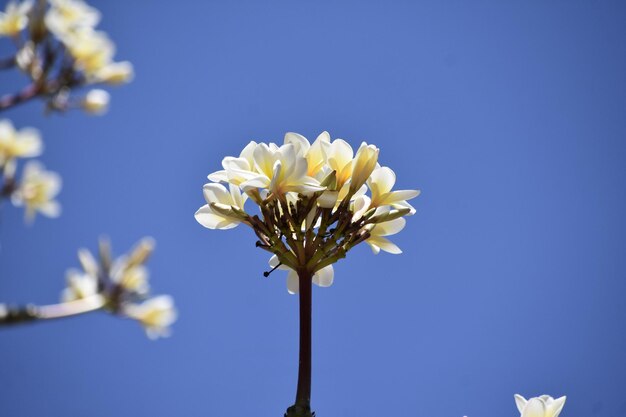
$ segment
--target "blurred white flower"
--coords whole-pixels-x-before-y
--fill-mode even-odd
[[[26,218],[27,222],[32,222],[37,211],[48,217],[59,217],[61,210],[60,204],[54,199],[61,189],[62,182],[60,176],[56,173],[50,171],[46,171],[43,165],[36,161],[30,161],[25,164],[22,178],[17,189],[12,195],[12,201],[17,206],[25,206],[26,210]]]
[[[160,337],[166,337],[170,335],[171,331],[169,327],[177,320],[177,314],[172,297],[166,295],[162,295],[147,300],[139,304],[130,304],[125,306],[125,312],[129,317],[137,320],[141,323],[145,330],[147,335],[150,339],[156,339]]]
[[[61,300],[64,302],[74,301],[90,297],[98,293],[98,280],[97,276],[93,275],[73,269],[67,271],[66,277],[67,287],[62,291]]]
[[[107,91],[100,89],[91,89],[85,96],[82,102],[82,106],[85,111],[89,113],[97,115],[101,115],[105,113],[108,109],[110,99],[110,95]]]
[[[526,400],[523,396],[516,394],[514,397],[518,410],[521,414],[521,417],[558,417],[566,401],[566,396],[555,399],[548,395],[544,395]]]
[[[134,69],[132,64],[127,61],[122,61],[120,62],[113,62],[106,65],[94,72],[92,76],[92,82],[101,82],[113,85],[117,85],[127,83],[133,80],[134,76]]]
[[[46,13],[44,21],[48,29],[58,37],[63,38],[76,29],[85,28],[92,28],[97,25],[101,17],[99,11],[88,5],[83,0],[49,0],[51,7]]]
[[[94,77],[97,73],[112,62],[112,58],[115,52],[115,47],[112,41],[108,37],[106,33],[88,28],[80,28],[64,36],[63,40],[74,61],[75,68],[85,73],[88,78]]]
[[[129,264],[127,257],[123,257],[117,259],[113,264],[111,269],[110,276],[111,281],[123,288],[126,293],[134,293],[142,295],[148,293],[149,289],[148,279],[149,275],[147,268],[142,264],[137,265]]]
[[[290,294],[295,294],[299,292],[299,278],[297,272],[290,268],[284,265],[280,265],[277,256],[272,256],[269,261],[270,267],[277,269],[288,271],[287,280],[287,289]],[[334,280],[334,270],[331,264],[314,273],[312,280],[313,283],[321,287],[328,287],[332,285]]]
[[[38,130],[31,128],[24,128],[17,131],[8,119],[0,120],[0,167],[4,165],[15,158],[23,158],[39,156],[44,148]]]
[[[8,2],[4,12],[0,12],[0,36],[15,36],[27,26],[28,22],[28,15],[34,2],[30,0],[22,1],[15,1],[13,0]]]
[[[25,72],[30,72],[30,67],[36,59],[36,47],[35,43],[29,40],[20,48],[16,54],[15,59],[16,64],[18,68]]]

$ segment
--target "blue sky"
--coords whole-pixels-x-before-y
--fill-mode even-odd
[[[280,416],[293,401],[297,367],[297,298],[286,293],[285,275],[278,272],[266,280],[267,254],[255,248],[250,230],[209,231],[196,224],[192,214],[203,204],[202,185],[224,156],[237,154],[249,140],[280,141],[287,130],[313,138],[324,129],[356,146],[364,139],[381,147],[380,161],[396,170],[399,188],[420,188],[416,214],[394,240],[405,253],[373,256],[365,245],[336,265],[335,285],[314,291],[313,406],[320,417],[416,416],[485,417],[517,416],[512,394],[569,396],[562,416],[617,416],[626,414],[626,331],[626,256],[626,142],[626,5],[618,1],[251,2],[92,1],[104,14],[102,26],[118,44],[117,58],[133,61],[137,75],[133,84],[112,90],[112,108],[105,117],[95,118],[78,113],[43,118],[41,102],[5,113],[18,127],[33,126],[42,131],[47,148],[41,160],[64,177],[62,218],[55,220],[38,218],[33,228],[23,224],[21,211],[6,205],[1,213],[0,296],[3,301],[47,303],[57,301],[66,268],[78,266],[75,252],[80,246],[95,249],[98,235],[109,235],[118,254],[145,234],[157,238],[157,250],[149,263],[154,290],[174,295],[181,315],[171,339],[149,342],[137,324],[100,314],[0,331],[0,416]],[[0,73],[1,92],[19,89],[21,79]]]

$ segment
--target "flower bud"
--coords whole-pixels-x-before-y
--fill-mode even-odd
[[[150,237],[144,237],[132,250],[130,254],[128,262],[128,266],[131,267],[141,265],[145,263],[153,251],[156,244],[154,239]]]
[[[108,110],[108,106],[110,98],[109,93],[104,90],[98,89],[93,89],[88,92],[84,98],[82,104],[83,109],[87,112],[91,114],[98,115],[104,114]]]
[[[356,155],[352,163],[352,174],[350,186],[350,190],[354,192],[360,188],[367,180],[375,168],[378,160],[379,149],[373,145],[367,145],[367,143],[363,142],[358,150]]]
[[[400,209],[395,209],[373,217],[369,219],[368,223],[380,223],[389,221],[394,220],[398,218],[403,217],[409,214],[411,210],[408,208],[402,208]]]

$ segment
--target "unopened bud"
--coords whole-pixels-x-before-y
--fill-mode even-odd
[[[102,82],[113,85],[117,85],[130,82],[134,77],[134,70],[132,64],[127,61],[112,63],[100,69],[96,75],[96,79],[98,82]]]
[[[156,243],[154,239],[150,237],[145,237],[133,248],[129,257],[128,264],[129,267],[144,264],[150,255],[153,251]]]
[[[108,109],[110,99],[110,95],[107,91],[99,89],[93,89],[88,92],[84,98],[82,104],[83,109],[87,112],[91,114],[98,115],[104,114]]]
[[[397,219],[398,218],[403,217],[409,214],[411,210],[408,208],[402,208],[400,209],[395,209],[385,213],[375,216],[368,220],[368,223],[381,223]]]

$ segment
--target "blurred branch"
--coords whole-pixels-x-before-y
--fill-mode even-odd
[[[30,304],[25,306],[11,306],[4,304],[0,304],[0,326],[4,326],[29,322],[40,320],[46,320],[70,317],[95,311],[104,307],[105,303],[105,298],[98,294],[82,299],[69,302],[50,305],[39,306]]]
[[[0,112],[8,109],[30,100],[38,96],[42,90],[41,86],[35,84],[31,84],[19,92],[13,94],[9,94],[4,96],[0,99]]]

